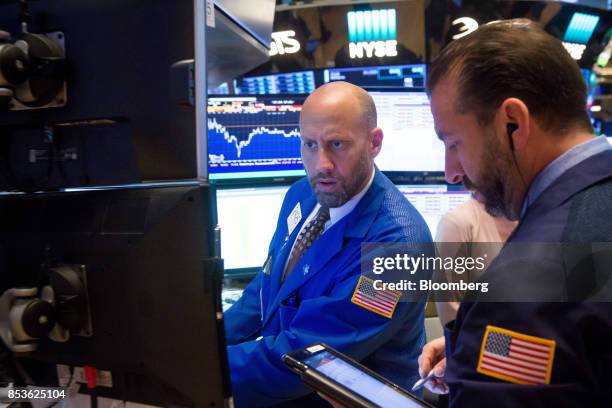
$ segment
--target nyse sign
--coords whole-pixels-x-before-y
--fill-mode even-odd
[[[349,43],[349,52],[350,58],[358,58],[387,57],[397,56],[397,40],[387,40],[385,41],[376,41]]]
[[[396,9],[375,9],[377,10],[355,11],[351,11],[347,13],[347,22],[349,45],[349,54],[350,58],[394,57],[398,55],[397,50],[397,43],[396,39],[397,35]]]
[[[285,31],[281,31],[272,33],[272,41],[270,50],[269,55],[271,56],[295,53],[299,51],[301,47],[299,42],[294,38],[296,33],[292,30]]]

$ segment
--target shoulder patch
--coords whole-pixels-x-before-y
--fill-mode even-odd
[[[394,312],[401,297],[401,292],[388,290],[377,290],[374,286],[374,280],[362,274],[357,284],[351,300],[352,303],[356,305],[388,318],[392,318]]]
[[[518,384],[550,384],[556,343],[552,340],[528,335],[489,325],[488,324],[483,339],[476,372],[495,378]]]

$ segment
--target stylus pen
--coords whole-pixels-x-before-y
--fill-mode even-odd
[[[413,386],[411,390],[416,391],[422,388],[429,380],[435,376],[434,373],[434,369],[432,369],[428,374],[428,375],[423,378],[418,380]]]

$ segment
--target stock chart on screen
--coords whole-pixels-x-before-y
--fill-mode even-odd
[[[384,136],[382,150],[374,161],[381,170],[389,172],[444,172],[444,145],[437,137],[435,130],[428,97],[424,91],[402,91],[400,92],[369,92],[375,102],[378,118],[378,125],[383,131]]]
[[[208,146],[209,180],[256,178],[267,178],[301,176],[305,174],[300,156],[299,116],[305,96],[287,95],[267,96],[212,97],[208,99]]]
[[[377,66],[371,67],[333,68],[323,70],[323,82],[326,83],[334,81],[346,81],[367,89],[402,88],[424,88],[426,79],[426,64],[413,64],[411,65]]]

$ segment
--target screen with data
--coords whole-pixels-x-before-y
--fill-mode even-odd
[[[308,365],[332,380],[342,385],[363,398],[373,403],[377,406],[384,407],[418,408],[425,406],[415,399],[405,394],[405,391],[401,391],[384,382],[364,371],[350,362],[342,358],[327,351],[323,351],[312,356],[305,360]]]
[[[312,92],[316,88],[315,75],[314,71],[304,71],[257,76],[245,77],[238,81],[239,85],[236,88],[236,93],[243,94],[307,94]]]
[[[217,209],[218,223],[221,229],[221,253],[226,270],[262,267],[265,261],[268,251],[268,246],[275,230],[278,216],[285,195],[289,187],[266,187],[231,189],[217,189]]]
[[[324,69],[323,74],[323,82],[326,83],[334,81],[346,81],[367,89],[402,88],[424,88],[426,79],[426,64],[413,64],[411,65],[401,65],[385,66],[363,67],[339,68]]]
[[[398,188],[409,201],[419,212],[427,224],[434,239],[437,231],[438,224],[443,216],[448,212],[463,204],[469,199],[471,195],[468,191],[462,190],[455,190],[449,189],[447,185],[397,185]]]
[[[425,92],[407,92],[369,92],[373,98],[376,106],[378,118],[378,125],[383,131],[384,136],[382,150],[374,161],[381,170],[389,172],[444,172],[444,145],[437,137],[435,130],[428,97]]]
[[[305,95],[280,95],[276,96],[252,96],[212,97],[208,98],[208,148],[209,180],[257,178],[273,178],[299,176],[305,175],[300,155],[299,118]]]

